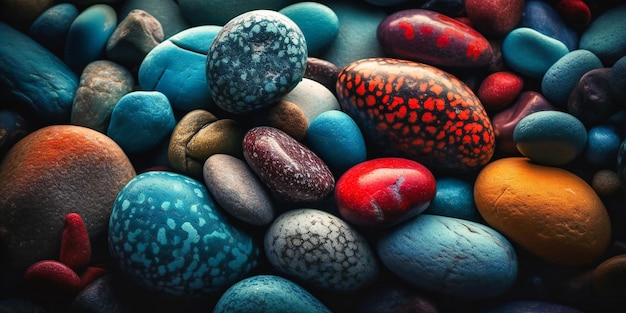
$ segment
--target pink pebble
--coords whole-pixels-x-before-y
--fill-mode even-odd
[[[504,36],[516,26],[521,19],[524,7],[524,0],[465,0],[465,7],[467,16],[471,21],[474,27],[486,36],[493,36],[497,37]]]
[[[501,110],[512,104],[519,95],[524,85],[523,79],[515,73],[502,71],[503,72],[496,72],[489,75],[484,79],[479,87],[477,94],[486,110],[492,112]]]
[[[591,11],[589,7],[584,1],[580,0],[560,0],[557,5],[556,8],[566,24],[571,27],[581,30],[586,28],[589,24],[592,18]]]

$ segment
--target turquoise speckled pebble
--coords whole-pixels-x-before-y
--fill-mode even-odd
[[[117,266],[139,284],[149,290],[162,292],[179,297],[201,297],[223,290],[246,276],[256,265],[259,252],[249,235],[240,231],[228,222],[225,216],[218,208],[204,185],[193,179],[183,175],[168,172],[152,171],[138,175],[125,185],[119,193],[114,203],[109,224],[109,246],[111,254]]]
[[[172,132],[176,124],[173,111],[167,98],[162,93],[154,91],[136,91],[127,94],[120,99],[112,110],[110,123],[106,134],[111,138],[128,154],[133,154],[145,151],[156,146],[167,136]]]
[[[580,48],[589,50],[595,53],[602,61],[606,67],[610,67],[621,57],[626,55],[626,28],[626,4],[622,4],[604,13],[596,18],[583,33],[580,40]]]
[[[342,173],[351,167],[366,160],[367,154],[364,138],[358,126],[350,116],[339,110],[330,110],[321,114],[311,122],[307,131],[307,138],[309,147],[336,173]]]
[[[519,121],[514,130],[513,135],[514,143],[521,154],[540,164],[555,166],[563,165],[573,160],[582,153],[587,141],[587,132],[585,127],[582,122],[572,115],[561,111],[541,111],[530,114]]]
[[[141,63],[138,74],[138,80],[142,89],[159,91],[167,96],[173,108],[186,112],[195,109],[210,109],[213,103],[210,93],[205,71],[207,54],[214,39],[221,29],[222,26],[206,25],[190,28],[176,34],[158,45],[149,52]]]
[[[292,20],[299,26],[305,37],[307,45],[309,56],[320,56],[325,50],[335,39],[339,31],[339,21],[337,16],[333,10],[327,6],[316,2],[300,2],[288,6],[278,11]]]
[[[567,106],[568,99],[572,91],[582,76],[587,72],[593,69],[602,68],[602,63],[595,54],[587,50],[580,49],[569,52],[554,63],[547,71],[543,77],[541,84],[542,94],[555,106],[563,108]]]
[[[212,98],[218,107],[230,113],[239,114],[247,113],[274,105],[283,96],[294,88],[303,78],[306,66],[307,56],[307,48],[305,38],[302,32],[295,23],[284,15],[275,11],[265,10],[255,10],[241,14],[228,22],[213,41],[207,58],[206,73]]]
[[[70,26],[67,36],[65,47],[64,60],[75,72],[80,73],[87,64],[104,56],[106,44],[109,38],[114,31],[117,25],[117,15],[115,11],[111,6],[104,4],[97,4],[89,7],[79,14]]]
[[[520,73],[533,78],[541,78],[554,63],[569,52],[567,46],[560,41],[543,34],[531,28],[521,27],[514,30],[507,34],[502,44],[502,55],[505,61],[511,68]]]
[[[473,184],[459,178],[453,177],[444,177],[436,180],[436,193],[428,208],[423,212],[427,214],[439,215],[458,218],[478,222],[482,222],[482,218],[479,213],[474,202],[473,191]]]
[[[290,313],[294,312],[303,313],[330,313],[331,311],[315,297],[306,290],[297,284],[291,281],[281,277],[273,275],[257,275],[245,279],[231,286],[221,297],[214,308],[213,313]]]
[[[517,278],[518,261],[514,248],[506,238],[488,226],[478,223],[450,217],[425,214],[420,214],[415,218],[400,225],[381,237],[377,243],[378,254],[384,265],[401,279],[416,287],[447,295],[470,299],[488,299],[501,295],[509,289]]]

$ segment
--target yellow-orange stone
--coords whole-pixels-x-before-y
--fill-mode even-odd
[[[478,175],[474,188],[475,202],[480,213],[488,224],[531,253],[549,262],[567,265],[573,265],[591,262],[599,258],[608,246],[611,235],[610,219],[603,203],[591,186],[575,174],[560,168],[538,165],[523,157],[513,157],[497,160],[487,165]]]

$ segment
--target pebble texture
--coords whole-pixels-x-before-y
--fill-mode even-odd
[[[530,0],[525,2],[522,18],[517,27],[528,27],[548,36],[556,39],[564,43],[568,48],[571,51],[578,49],[579,35],[575,30],[567,26],[555,8],[547,2],[539,0]]]
[[[296,209],[280,215],[267,230],[264,241],[265,253],[268,260],[275,269],[307,284],[334,292],[346,292],[353,291],[363,288],[371,283],[378,277],[378,266],[375,256],[365,240],[355,229],[341,219],[326,212],[314,209]]]
[[[558,40],[543,34],[533,29],[525,27],[521,27],[513,30],[506,35],[502,44],[502,56],[507,65],[517,72],[532,78],[541,78],[554,63],[569,52],[567,46]]]
[[[163,28],[158,20],[148,13],[142,10],[133,10],[121,21],[109,39],[106,46],[106,54],[109,59],[127,66],[132,67],[139,65],[146,55],[164,39]]]
[[[588,27],[582,34],[580,40],[580,48],[589,50],[598,56],[605,66],[610,67],[620,58],[626,55],[626,39],[623,35],[626,31],[626,23],[623,22],[626,18],[626,4],[623,4],[610,10],[595,18]]]
[[[169,0],[153,0],[149,1],[141,0],[126,0],[121,4],[119,12],[120,19],[124,19],[131,11],[138,9],[147,12],[158,20],[163,28],[164,38],[166,39],[191,27],[189,23],[182,14],[179,6],[175,1]]]

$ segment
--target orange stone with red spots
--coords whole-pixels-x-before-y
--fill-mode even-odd
[[[416,62],[386,58],[371,58],[356,61],[345,67],[339,74],[336,88],[341,108],[355,120],[365,135],[387,154],[404,157],[418,161],[434,171],[454,172],[475,170],[488,163],[494,152],[495,135],[491,122],[477,96],[459,79],[435,67]]]

